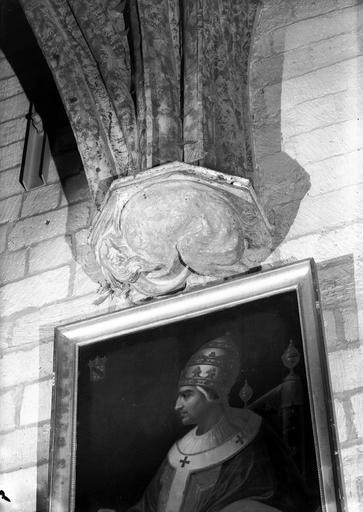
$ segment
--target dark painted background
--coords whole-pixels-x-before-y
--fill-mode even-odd
[[[173,411],[179,373],[191,355],[205,342],[227,331],[231,332],[240,350],[242,371],[239,379],[231,394],[231,406],[240,407],[241,403],[238,394],[246,375],[254,393],[252,401],[281,383],[288,371],[281,362],[281,356],[292,338],[302,354],[301,330],[295,292],[284,294],[162,327],[81,348],[79,372],[79,401],[78,410],[76,488],[76,512],[92,511],[101,506],[113,506],[117,503],[132,503],[136,501],[151,478],[170,447],[184,432]],[[311,484],[317,485],[303,356],[295,371],[303,378],[307,437],[308,474],[313,475]],[[106,356],[106,378],[99,382],[90,382],[88,362],[97,356]]]

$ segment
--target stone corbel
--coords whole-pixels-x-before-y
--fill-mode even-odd
[[[111,291],[119,296],[127,296],[132,300],[163,295],[212,280],[243,272],[258,265],[271,251],[271,228],[258,202],[249,180],[200,167],[178,162],[173,162],[149,170],[136,176],[118,179],[113,182],[106,196],[101,209],[94,221],[90,236],[90,241]]]

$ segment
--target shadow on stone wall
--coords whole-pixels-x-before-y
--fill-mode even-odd
[[[309,175],[298,162],[283,151],[283,135],[281,125],[281,101],[283,81],[284,57],[283,53],[285,33],[281,26],[278,31],[278,36],[273,32],[276,22],[274,10],[279,9],[278,5],[266,0],[259,9],[255,20],[253,43],[251,50],[249,75],[250,108],[252,135],[252,144],[254,156],[254,187],[270,222],[274,229],[273,238],[273,251],[281,244],[293,223],[302,200],[310,188],[310,180]],[[276,46],[281,52],[275,53]],[[288,17],[288,12],[283,14]]]

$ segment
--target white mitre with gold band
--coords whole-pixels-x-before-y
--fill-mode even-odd
[[[192,473],[221,464],[234,456],[251,443],[258,433],[261,423],[261,418],[251,411],[244,409],[234,409],[227,407],[225,413],[214,427],[203,435],[196,435],[197,426],[172,446],[168,454],[168,462],[175,470],[164,512],[179,512],[182,507],[189,478]]]

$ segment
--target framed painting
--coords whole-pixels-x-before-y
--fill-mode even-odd
[[[53,401],[50,477],[50,512],[94,512],[105,510],[140,512],[342,512],[341,479],[326,353],[319,311],[319,300],[313,260],[307,260],[282,267],[230,279],[223,282],[58,328],[55,337],[55,381]]]

